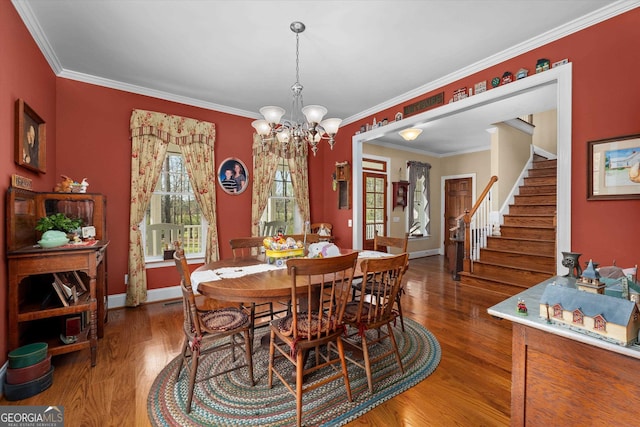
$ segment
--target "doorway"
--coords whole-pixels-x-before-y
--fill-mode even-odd
[[[451,239],[451,235],[448,230],[457,226],[457,219],[460,215],[464,214],[465,210],[471,210],[472,206],[473,185],[473,181],[471,177],[464,177],[462,178],[456,178],[446,179],[444,183],[444,217],[445,231],[443,234],[445,252],[445,256],[450,262],[452,256],[455,243]]]
[[[480,96],[472,96],[463,102],[453,103],[447,106],[428,110],[389,124],[381,128],[355,134],[352,139],[353,189],[353,221],[352,240],[354,249],[359,249],[358,245],[362,242],[363,227],[361,223],[363,202],[359,198],[363,196],[362,168],[361,160],[369,155],[363,152],[364,143],[375,144],[391,148],[395,145],[406,145],[406,143],[391,144],[386,138],[403,128],[420,125],[425,126],[443,119],[452,119],[452,123],[459,126],[462,120],[460,116],[466,112],[480,113],[489,108],[492,115],[487,124],[507,120],[508,117],[500,117],[494,107],[507,105],[510,117],[557,108],[557,159],[558,165],[557,198],[558,202],[556,236],[557,245],[556,254],[557,271],[562,271],[560,248],[571,247],[571,166],[572,92],[572,63],[560,66],[538,74],[533,78],[521,79],[495,90],[486,91]],[[542,108],[536,95],[542,93],[547,93],[546,88],[550,88],[553,95],[553,105],[546,105]],[[441,225],[441,232],[444,232],[444,221]],[[445,202],[441,193],[442,207]]]
[[[372,250],[374,245],[374,237],[376,232],[381,235],[386,235],[387,231],[387,161],[383,160],[364,159],[363,164],[363,204],[362,208],[363,216],[362,220],[363,228],[362,230],[363,242],[362,248],[366,250]]]

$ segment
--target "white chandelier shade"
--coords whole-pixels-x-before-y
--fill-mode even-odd
[[[275,150],[284,156],[294,150],[301,154],[305,144],[309,144],[315,157],[318,147],[318,143],[323,139],[327,139],[332,150],[335,143],[335,138],[342,120],[338,118],[323,119],[328,111],[325,107],[318,105],[312,105],[304,106],[302,95],[303,86],[299,82],[299,34],[305,30],[305,24],[295,21],[289,27],[296,35],[296,81],[291,88],[293,95],[291,116],[289,120],[282,120],[286,110],[277,106],[266,106],[259,109],[260,113],[264,118],[252,122],[251,124],[261,138],[263,145],[263,151],[274,147],[269,143],[275,140],[279,142]],[[303,115],[306,121],[301,120]]]

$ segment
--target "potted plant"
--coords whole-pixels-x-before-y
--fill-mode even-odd
[[[38,219],[35,229],[43,233],[50,230],[56,230],[68,233],[74,233],[82,224],[82,219],[73,219],[68,217],[62,213],[57,213]]]
[[[38,242],[39,245],[44,248],[51,248],[63,245],[69,242],[68,234],[74,234],[78,228],[82,225],[82,219],[72,219],[61,213],[57,213],[39,219],[35,228],[38,231],[42,232],[42,238]]]

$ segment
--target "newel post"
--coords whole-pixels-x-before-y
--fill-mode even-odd
[[[470,211],[467,209],[464,214],[463,220],[464,220],[465,227],[464,234],[465,232],[464,241],[464,250],[463,267],[463,271],[467,273],[471,273],[471,261],[470,257],[471,241],[470,229],[471,217]]]

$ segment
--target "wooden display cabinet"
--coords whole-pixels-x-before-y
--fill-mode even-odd
[[[107,319],[107,291],[106,250],[108,243],[106,232],[105,197],[99,194],[75,193],[39,193],[10,187],[7,194],[7,233],[9,337],[8,351],[33,342],[47,342],[49,354],[54,355],[89,348],[91,352],[91,365],[96,366],[97,339],[104,335],[104,325]],[[34,229],[38,219],[59,212],[84,220],[82,225],[95,227],[97,241],[45,249],[36,244],[41,235]],[[87,291],[74,300],[63,304],[52,284],[55,280],[54,274],[74,273]],[[59,336],[65,329],[66,320],[71,317],[83,319],[81,326],[86,326],[79,335],[76,342],[64,344]]]
[[[400,181],[392,183],[393,208],[398,207],[402,207],[403,211],[407,205],[409,182],[407,181]]]
[[[338,196],[338,209],[351,209],[351,200],[352,196],[351,189],[351,171],[350,166],[348,162],[343,162],[339,163],[336,163],[336,176]]]

